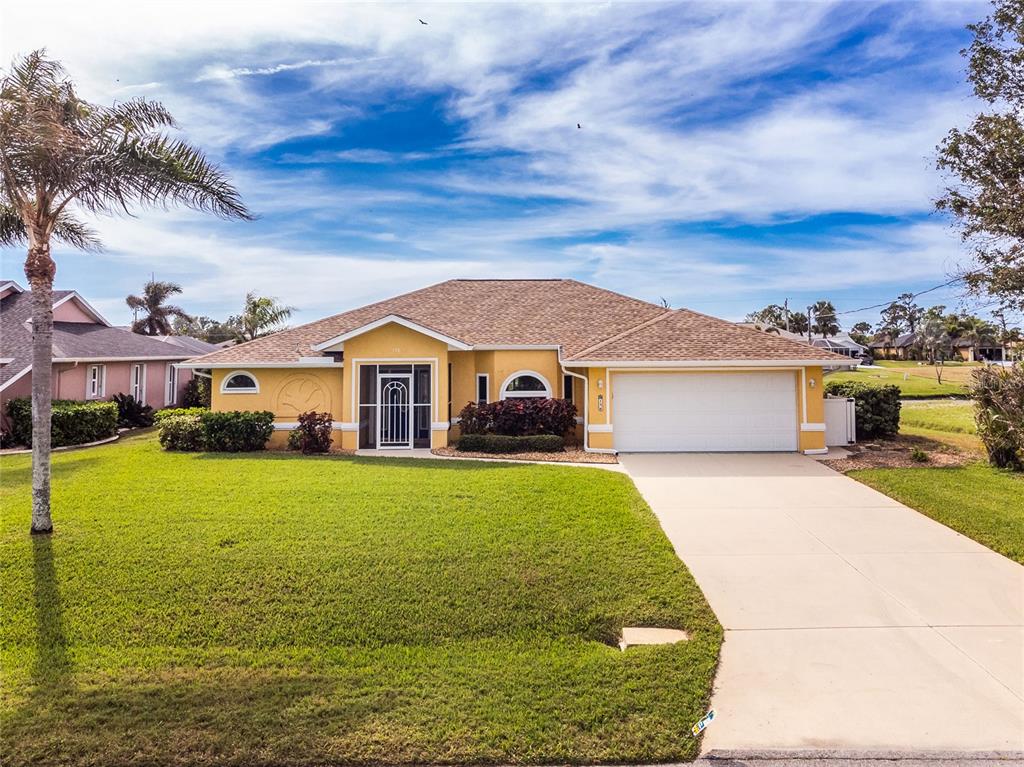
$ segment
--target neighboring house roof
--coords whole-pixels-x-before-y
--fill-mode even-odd
[[[209,343],[200,339],[189,336],[181,335],[173,336],[156,336],[152,337],[171,345],[182,348],[191,355],[200,354],[206,354],[215,351],[221,347],[218,345]]]
[[[97,318],[97,322],[54,322],[53,341],[52,345],[54,361],[106,361],[121,359],[140,360],[182,360],[194,355],[195,351],[170,344],[156,338],[139,335],[123,329],[111,326],[74,291],[56,290],[52,292],[54,306],[74,299],[86,314]],[[32,340],[31,335],[31,291],[11,292],[0,301],[0,358],[12,360],[0,366],[0,386],[22,376],[31,365]]]
[[[917,342],[918,335],[916,332],[902,334],[893,339],[885,339],[873,342],[868,347],[874,349],[889,348],[902,348],[912,346]]]
[[[565,359],[591,359],[595,353],[603,360],[720,360],[733,359],[842,361],[843,357],[687,310],[673,310],[573,280],[452,280],[235,346],[190,361],[193,366],[294,364],[322,354],[312,348],[359,330],[367,330],[389,316],[429,329],[434,333],[470,348],[533,346],[560,347]]]

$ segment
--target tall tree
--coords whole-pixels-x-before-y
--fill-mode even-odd
[[[281,330],[284,323],[292,314],[294,308],[280,304],[276,298],[258,296],[253,291],[246,295],[245,307],[241,315],[233,316],[228,319],[228,324],[238,327],[238,340],[243,342],[255,339]]]
[[[865,345],[869,342],[872,330],[872,324],[863,320],[854,324],[850,330],[850,337],[858,343]]]
[[[968,77],[976,96],[986,102],[990,109],[978,115],[966,129],[952,128],[938,148],[937,168],[948,173],[952,181],[936,203],[937,209],[951,212],[959,227],[963,238],[973,246],[976,266],[963,274],[972,291],[998,296],[1006,305],[1024,309],[1024,0],[994,0],[992,14],[982,22],[967,26],[974,36],[969,48],[960,51],[968,60]]]
[[[926,359],[931,363],[934,368],[938,384],[942,384],[943,366],[945,361],[952,356],[952,340],[947,331],[945,324],[940,318],[933,317],[924,321],[921,328],[919,343]]]
[[[790,331],[801,335],[807,332],[808,328],[808,318],[806,314],[802,312],[791,312],[789,316],[789,321]]]
[[[172,323],[175,335],[187,335],[211,343],[217,344],[237,338],[240,329],[233,325],[215,320],[207,316],[197,316],[186,318],[175,318]]]
[[[824,337],[837,335],[840,330],[840,326],[838,322],[835,308],[831,301],[825,300],[818,300],[811,308],[813,323],[810,330]]]
[[[756,323],[763,326],[773,328],[786,328],[785,308],[776,304],[770,304],[765,307],[757,311],[749,313],[745,318],[747,322]]]
[[[900,307],[902,311],[903,320],[911,333],[916,331],[924,315],[924,310],[914,302],[915,295],[911,293],[904,293],[897,298],[896,305]]]
[[[171,115],[160,103],[139,99],[104,107],[80,99],[60,64],[38,50],[13,63],[0,80],[0,244],[28,243],[24,272],[31,288],[32,320],[33,487],[31,532],[51,533],[50,488],[52,337],[52,292],[56,266],[50,251],[54,238],[79,247],[97,247],[95,236],[71,212],[76,209],[93,214],[128,212],[132,203],[150,206],[178,203],[229,218],[252,218],[237,193],[223,173],[191,145],[165,132],[177,127]]]
[[[998,343],[999,331],[997,327],[985,320],[974,316],[965,315],[959,318],[957,325],[957,337],[968,342],[976,358],[978,348],[983,345],[990,345]]]
[[[126,298],[127,305],[135,311],[144,313],[135,319],[132,325],[132,332],[147,335],[170,335],[174,332],[172,318],[188,321],[192,319],[181,307],[165,303],[170,296],[182,293],[182,288],[175,283],[151,280],[145,284],[142,296],[131,295]]]

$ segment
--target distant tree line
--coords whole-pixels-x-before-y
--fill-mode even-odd
[[[187,313],[182,307],[168,303],[168,299],[183,292],[181,286],[172,282],[151,280],[145,284],[142,295],[129,295],[125,301],[135,314],[131,328],[133,332],[145,335],[186,335],[214,344],[232,341],[239,343],[252,340],[283,330],[294,309],[279,302],[276,298],[263,296],[250,291],[246,296],[244,306],[239,314],[229,316],[225,321],[219,321],[207,316],[194,316]]]

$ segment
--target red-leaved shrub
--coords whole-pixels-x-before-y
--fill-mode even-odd
[[[543,434],[563,436],[574,428],[577,411],[574,404],[562,399],[536,398],[512,398],[485,404],[468,403],[459,414],[459,426],[463,434],[495,434],[513,436],[525,436]]]

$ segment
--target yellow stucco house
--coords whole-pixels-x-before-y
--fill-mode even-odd
[[[466,404],[516,397],[571,398],[579,412],[578,436],[589,451],[825,451],[823,368],[852,364],[845,357],[684,309],[673,310],[573,280],[451,280],[190,360],[182,366],[211,371],[213,410],[271,410],[276,416],[271,447],[282,447],[299,414],[311,410],[333,414],[336,446],[347,449],[439,448],[458,436],[457,415]]]

